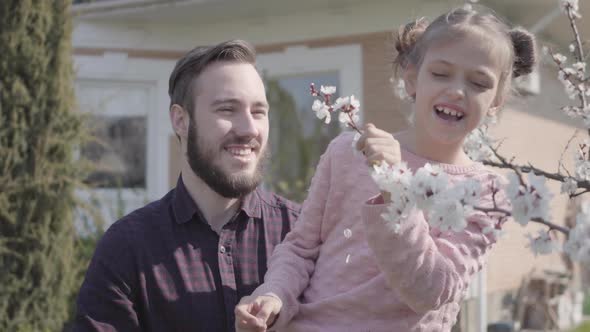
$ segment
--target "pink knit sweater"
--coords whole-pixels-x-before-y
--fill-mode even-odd
[[[372,203],[372,199],[380,192],[371,177],[363,155],[353,154],[351,133],[344,133],[332,142],[320,161],[299,220],[281,245],[277,246],[270,260],[264,284],[257,288],[253,295],[258,296],[272,291],[283,301],[283,308],[272,330],[281,331],[338,331],[400,331],[449,331],[456,320],[460,303],[474,274],[481,269],[487,252],[495,241],[494,235],[482,233],[482,229],[495,221],[482,214],[473,214],[467,228],[461,233],[443,232],[429,228],[421,211],[415,209],[400,234],[394,234],[380,216],[385,210],[385,205]],[[447,164],[439,164],[454,181],[476,177],[485,187],[499,177],[478,162],[466,167]],[[424,165],[428,160],[402,149],[402,157],[413,171]],[[491,190],[487,190],[479,206],[492,206]],[[504,201],[504,196],[495,195],[497,200]]]

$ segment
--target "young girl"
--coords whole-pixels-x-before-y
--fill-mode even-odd
[[[385,212],[389,197],[380,193],[369,172],[367,165],[385,161],[390,165],[405,161],[413,171],[428,163],[438,164],[455,182],[470,178],[477,179],[485,189],[477,206],[491,207],[494,202],[504,202],[501,191],[492,198],[492,184],[500,177],[467,157],[462,148],[465,137],[487,117],[498,111],[510,89],[511,78],[532,71],[535,58],[533,36],[522,30],[509,28],[492,14],[477,12],[469,8],[459,8],[440,16],[430,24],[421,19],[400,29],[396,43],[398,65],[408,93],[413,99],[414,122],[410,129],[393,136],[369,124],[355,147],[363,154],[355,154],[351,147],[353,134],[341,134],[330,145],[320,161],[299,221],[272,255],[264,283],[236,307],[236,330],[241,331],[266,331],[267,327],[280,331],[450,331],[456,320],[461,301],[474,274],[481,269],[487,253],[496,239],[493,233],[484,233],[483,229],[498,222],[483,213],[474,213],[463,232],[444,232],[430,228],[421,210],[414,209],[396,233],[380,215]]]

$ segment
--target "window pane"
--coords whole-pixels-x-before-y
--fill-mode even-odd
[[[108,116],[92,115],[90,132],[94,137],[93,141],[85,145],[81,150],[82,156],[93,163],[94,170],[86,181],[95,187],[106,188],[144,188],[146,184],[145,174],[146,164],[146,116]]]

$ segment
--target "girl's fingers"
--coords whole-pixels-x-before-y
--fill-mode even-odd
[[[389,165],[393,165],[397,164],[401,160],[401,156],[398,154],[391,153],[385,152],[379,151],[381,152],[376,152],[370,155],[367,155],[367,164],[370,166],[379,165],[384,161],[388,163]]]
[[[367,158],[377,155],[381,154],[393,156],[401,156],[401,153],[399,147],[392,143],[387,141],[383,141],[375,144],[368,144],[363,151]],[[396,163],[400,161],[399,158],[390,160],[386,160],[390,163],[392,162]]]
[[[260,310],[260,304],[258,301],[248,302],[250,299],[245,298],[235,307],[236,325],[236,329],[240,331],[265,331],[267,325],[255,316]]]
[[[267,305],[262,307],[260,311],[257,313],[256,317],[267,324],[272,323],[270,322],[274,321],[274,317],[276,314],[274,313],[275,309],[272,305]]]

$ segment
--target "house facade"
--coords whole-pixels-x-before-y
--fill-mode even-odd
[[[336,85],[341,96],[353,94],[361,101],[362,121],[376,123],[381,128],[393,132],[406,128],[409,105],[396,98],[391,80],[394,51],[391,31],[413,18],[424,16],[432,18],[462,1],[308,0],[288,1],[266,0],[235,1],[227,0],[105,0],[74,5],[76,15],[73,38],[76,79],[76,93],[80,110],[92,116],[96,125],[95,132],[105,137],[108,144],[97,145],[86,152],[105,168],[95,176],[100,187],[91,194],[99,198],[101,208],[110,223],[119,216],[162,196],[175,185],[179,172],[177,140],[168,121],[168,78],[177,59],[194,46],[211,44],[234,38],[245,39],[254,44],[258,53],[258,67],[266,78],[276,80],[281,88],[292,96],[293,110],[297,113],[304,131],[311,131],[317,120],[311,114],[311,98],[307,93],[309,83]],[[557,80],[554,67],[542,66],[536,76],[520,88],[528,96],[514,99],[503,112],[499,125],[494,130],[496,137],[508,137],[501,149],[506,155],[553,170],[562,151],[578,124],[559,115],[558,110],[567,100]],[[561,256],[534,257],[525,246],[524,235],[533,231],[508,222],[505,234],[490,256],[488,265],[474,281],[462,314],[462,331],[484,331],[488,322],[507,320],[510,315],[510,300],[521,281],[532,269],[564,269]],[[521,25],[536,28],[540,35],[559,42],[565,32],[551,34],[564,24],[554,13],[555,0],[522,0],[517,4],[507,0],[482,2]],[[556,199],[552,207],[557,223],[566,214],[566,199]],[[560,187],[556,184],[552,188],[557,195]],[[115,181],[112,174],[120,174]]]

